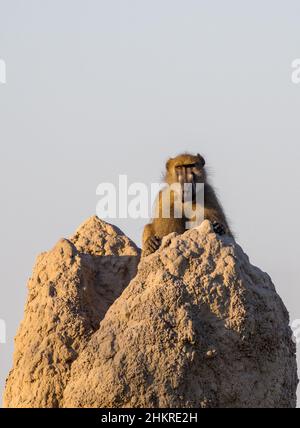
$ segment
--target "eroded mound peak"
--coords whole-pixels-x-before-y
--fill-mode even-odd
[[[52,250],[43,253],[38,257],[28,284],[28,296],[25,308],[25,313],[15,341],[14,362],[6,384],[4,402],[5,407],[60,407],[63,393],[70,376],[70,368],[92,335],[96,331],[108,308],[119,296],[136,273],[139,260],[139,248],[117,228],[108,224],[94,216],[87,220],[70,239],[61,239]]]
[[[119,228],[104,221],[95,216],[92,216],[81,224],[74,234],[70,239],[79,251],[93,255],[102,255],[131,256],[138,255],[140,251],[133,241],[130,240]]]

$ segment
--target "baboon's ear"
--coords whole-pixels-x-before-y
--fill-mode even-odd
[[[170,169],[172,159],[173,160],[171,157],[166,163],[166,168],[168,172]]]
[[[206,162],[205,163],[205,159],[198,153],[197,155],[199,159],[201,166],[204,167]]]

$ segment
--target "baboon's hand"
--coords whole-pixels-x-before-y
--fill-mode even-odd
[[[144,245],[143,254],[143,256],[147,256],[157,251],[159,248],[161,244],[161,238],[160,238],[157,236],[152,236],[148,238]]]
[[[222,224],[215,221],[214,223],[213,221],[213,228],[215,233],[222,236],[222,235],[226,234],[226,232],[225,228]]]

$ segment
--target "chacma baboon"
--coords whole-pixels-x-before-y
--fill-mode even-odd
[[[202,210],[202,220],[207,219],[211,221],[215,232],[220,235],[227,234],[232,236],[230,229],[223,210],[212,187],[207,181],[204,158],[200,155],[182,154],[167,161],[165,179],[167,186],[159,192],[155,208],[155,215],[151,223],[147,224],[144,229],[143,238],[143,257],[155,252],[160,247],[162,238],[167,235],[173,232],[181,234],[191,227],[192,222],[197,221],[197,210]],[[186,204],[190,202],[190,214],[187,215]]]

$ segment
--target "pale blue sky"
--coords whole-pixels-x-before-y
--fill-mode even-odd
[[[299,257],[300,229],[297,224],[300,208],[299,196],[300,162],[299,135],[300,86],[291,83],[291,62],[300,56],[300,1],[176,0],[58,0],[0,0],[0,56],[7,64],[7,84],[0,87],[1,260],[0,317],[7,321],[8,343],[0,346],[0,389],[11,363],[13,338],[22,315],[27,283],[37,253],[50,249],[61,236],[69,236],[81,222],[94,213],[97,201],[96,188],[101,181],[117,182],[119,174],[127,174],[129,182],[155,182],[159,180],[167,158],[185,150],[204,154],[211,176],[240,243],[253,262],[270,274],[293,319],[300,318]],[[114,219],[113,223],[118,225],[139,244],[144,221]]]

